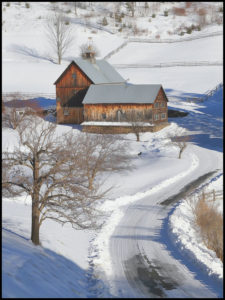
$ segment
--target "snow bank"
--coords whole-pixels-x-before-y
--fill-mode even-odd
[[[204,244],[199,234],[194,221],[194,217],[190,205],[188,201],[182,200],[173,213],[170,217],[170,223],[169,223],[171,231],[174,236],[171,236],[173,240],[182,251],[184,253],[192,260],[194,259],[198,264],[201,263],[208,274],[218,276],[221,280],[223,277],[223,264],[221,260],[216,256],[215,252],[207,248]],[[207,192],[211,191],[214,189],[217,191],[222,191],[223,187],[223,176],[220,176],[217,180],[210,183],[204,190]],[[222,212],[223,203],[223,199],[219,197],[218,202],[218,209]]]
[[[92,126],[92,125],[99,126],[97,125],[104,126],[131,126],[132,124],[128,122],[102,122],[98,121],[100,122],[95,121],[97,122],[91,121],[86,121],[81,124],[81,125]],[[140,126],[153,126],[155,125],[147,123],[141,122],[141,123],[139,122],[137,123],[142,125]]]
[[[2,264],[3,262],[2,271],[2,294],[3,298],[73,298],[77,298],[90,296],[87,289],[86,282],[86,272],[71,260],[50,250],[40,247],[35,246],[28,240],[22,236],[3,227],[2,236]]]

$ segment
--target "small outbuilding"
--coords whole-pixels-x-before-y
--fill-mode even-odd
[[[121,84],[109,84],[91,85],[88,90],[83,100],[84,110],[84,118],[85,122],[82,123],[85,131],[101,131],[98,126],[104,126],[106,133],[112,133],[125,131],[128,132],[127,123],[125,129],[121,130],[121,128],[125,122],[129,122],[133,123],[138,122],[144,122],[148,125],[145,131],[153,131],[157,128],[162,128],[168,124],[168,111],[167,104],[168,100],[161,84],[156,84],[135,85],[131,84],[123,83]],[[106,129],[107,121],[110,125],[110,129]],[[117,122],[120,128],[118,130]]]

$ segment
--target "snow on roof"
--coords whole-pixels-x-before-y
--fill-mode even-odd
[[[161,87],[161,84],[145,84],[141,85],[121,84],[100,84],[98,85],[91,85],[89,88],[87,93],[84,98],[83,103],[84,104],[109,103],[153,103],[155,100]]]
[[[112,83],[126,82],[123,78],[109,63],[104,60],[95,60],[95,62],[91,62],[90,60],[86,59],[79,58],[75,58],[74,61],[85,74],[91,79],[93,83],[97,84],[102,83],[107,83],[114,82]]]

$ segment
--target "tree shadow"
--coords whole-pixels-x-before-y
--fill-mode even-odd
[[[57,64],[52,58],[47,56],[48,55],[42,55],[37,52],[37,50],[28,47],[24,45],[12,44],[8,47],[8,49],[9,51],[14,52],[21,55],[32,57],[34,58],[48,61],[54,64]]]
[[[190,113],[185,117],[169,118],[168,121],[173,122],[177,124],[182,127],[186,128],[191,131],[199,131],[199,133],[191,134],[192,142],[201,147],[216,151],[223,152],[223,88],[221,87],[211,96],[201,103],[202,107],[198,107],[197,110],[201,113],[197,113],[187,110],[189,109],[182,108],[182,111],[187,111]],[[177,96],[177,99],[183,101],[182,96]]]
[[[83,269],[71,260],[49,249],[39,246],[35,246],[30,241],[10,230],[4,228],[2,240],[3,248],[2,258],[5,264],[3,264],[2,277],[3,289],[2,294],[3,298],[77,298],[94,298],[98,297],[99,292],[95,285],[102,286],[104,289],[106,294],[111,296],[103,282],[99,279],[93,278],[91,273],[87,270]],[[10,263],[10,257],[12,260]]]

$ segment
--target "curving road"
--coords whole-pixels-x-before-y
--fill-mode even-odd
[[[203,273],[197,268],[188,263],[183,256],[178,254],[175,248],[171,246],[167,228],[168,216],[174,203],[189,193],[208,178],[215,176],[214,172],[222,167],[217,151],[207,151],[203,156],[200,148],[195,146],[191,146],[192,150],[199,160],[199,167],[186,177],[186,181],[179,180],[155,193],[151,196],[147,196],[132,204],[126,210],[124,216],[116,228],[110,240],[110,251],[113,267],[112,290],[113,295],[121,297],[138,298],[167,297],[196,298],[200,297],[204,298],[217,297],[222,295],[222,284],[213,282],[207,275]]]

